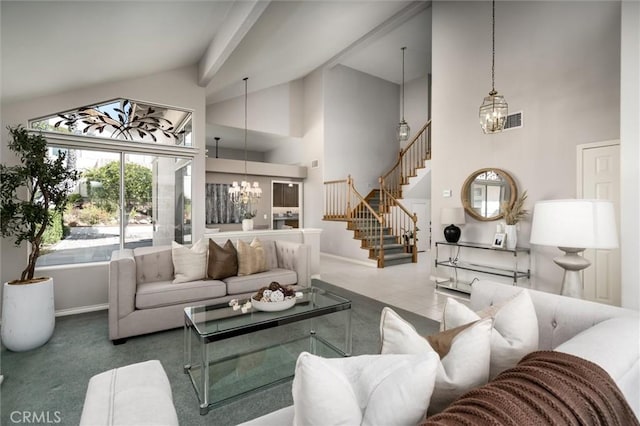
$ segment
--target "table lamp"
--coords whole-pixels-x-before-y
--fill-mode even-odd
[[[612,202],[605,200],[571,199],[549,200],[538,202],[534,205],[530,243],[538,245],[556,246],[566,254],[553,259],[556,264],[565,269],[562,287],[562,295],[581,298],[583,291],[583,286],[580,271],[587,268],[591,262],[578,254],[589,248],[598,249],[613,249],[618,247],[618,242],[614,209]]]
[[[447,242],[454,243],[458,242],[460,238],[461,232],[460,228],[456,225],[465,225],[465,216],[463,208],[459,207],[445,207],[441,209],[441,225],[451,224],[444,228],[444,236]]]

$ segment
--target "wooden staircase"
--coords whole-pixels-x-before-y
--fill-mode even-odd
[[[395,235],[391,227],[387,226],[382,228],[382,241],[368,238],[371,237],[366,227],[364,232],[354,232],[354,238],[361,239],[362,243],[361,247],[369,250],[369,258],[376,260],[381,256],[383,257],[382,262],[383,267],[406,263],[414,262],[413,247],[404,244],[402,240],[402,235]],[[381,204],[380,189],[374,189],[364,198],[371,206],[384,214],[389,213],[390,206],[385,206]],[[356,223],[355,229],[362,224]]]
[[[405,237],[409,235],[416,235],[417,216],[406,209],[399,200],[402,196],[402,185],[408,183],[409,178],[416,175],[416,169],[424,167],[424,162],[431,158],[431,121],[429,121],[400,153],[394,167],[379,178],[380,188],[373,190],[364,197],[355,189],[353,178],[324,182],[325,203],[323,220],[346,221],[348,230],[353,231],[354,239],[361,240],[361,248],[369,251],[369,258],[377,261],[377,266],[381,268],[404,263],[417,262],[417,254],[416,239]]]

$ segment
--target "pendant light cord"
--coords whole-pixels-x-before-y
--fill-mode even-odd
[[[402,96],[402,121],[404,121],[404,108],[405,88],[404,89],[405,81],[405,51],[406,47],[401,47],[402,53],[402,92],[401,90]]]
[[[245,117],[244,124],[244,165],[245,177],[245,181],[248,182],[247,167],[247,96],[248,96],[247,92],[248,76],[243,79],[245,83],[245,98],[244,113]]]
[[[495,0],[493,0],[492,3],[492,92],[495,92]]]

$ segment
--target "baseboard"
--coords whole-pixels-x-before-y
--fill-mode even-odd
[[[377,268],[377,264],[373,260],[369,262],[361,260],[349,258],[332,254],[321,252],[320,255],[326,257],[351,263],[357,264],[362,266],[366,266],[374,268]]]
[[[66,309],[58,310],[55,312],[55,316],[58,317],[86,313],[104,310],[107,310],[109,306],[108,304],[100,304],[98,305],[94,305],[78,307]]]

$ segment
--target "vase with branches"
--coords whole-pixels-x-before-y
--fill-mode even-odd
[[[505,221],[507,225],[516,225],[519,221],[523,219],[528,215],[528,211],[524,207],[524,203],[527,198],[527,191],[525,190],[520,197],[516,199],[512,206],[507,202],[502,203],[502,209]]]
[[[508,249],[515,249],[517,244],[517,230],[516,225],[528,215],[528,211],[524,208],[524,204],[527,198],[527,191],[525,190],[520,197],[516,199],[512,206],[506,202],[502,204],[502,210],[506,225],[506,245]]]

